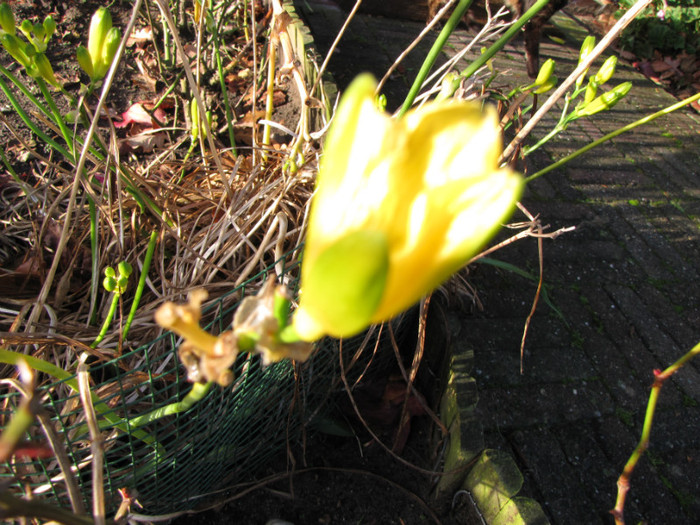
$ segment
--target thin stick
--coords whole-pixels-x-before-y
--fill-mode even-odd
[[[98,426],[90,389],[88,368],[85,362],[89,354],[82,353],[78,367],[78,379],[81,402],[85,413],[87,425],[89,429],[91,450],[92,456],[93,508],[93,517],[96,525],[105,525],[104,477],[103,468],[104,461],[103,438]]]
[[[567,78],[551,95],[536,113],[518,133],[501,155],[500,162],[504,163],[509,159],[535,126],[563,95],[576,80],[585,73],[597,58],[638,14],[650,4],[653,0],[638,0],[618,21],[602,39],[589,55],[583,60]]]
[[[335,38],[321,66],[318,71],[315,82],[309,92],[310,93],[314,93],[320,82],[330,60],[340,40],[343,36],[349,24],[354,17],[362,2],[362,0],[356,0],[356,2],[352,10],[351,10],[341,28]]]
[[[452,8],[454,3],[457,0],[449,0],[436,14],[434,17],[426,26],[408,47],[404,49],[384,75],[378,84],[375,92],[377,94],[381,93],[382,88],[391,75],[404,59],[437,24],[448,10]]]
[[[630,487],[630,479],[635,468],[639,460],[648,447],[653,420],[657,402],[662,387],[665,381],[669,378],[689,361],[700,353],[700,343],[699,343],[677,361],[662,372],[658,370],[654,370],[654,380],[648,402],[640,441],[627,462],[617,482],[618,490],[617,498],[615,508],[609,512],[614,516],[616,525],[624,525],[625,523],[623,514],[626,497]]]

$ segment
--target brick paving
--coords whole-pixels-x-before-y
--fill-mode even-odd
[[[523,203],[551,230],[575,225],[575,231],[544,243],[544,277],[550,305],[541,300],[527,339],[522,376],[519,371],[519,347],[523,324],[535,292],[535,282],[486,264],[478,264],[469,276],[485,309],[465,316],[462,331],[475,352],[475,373],[480,397],[477,409],[484,426],[486,446],[511,452],[526,478],[525,493],[540,502],[552,524],[592,524],[613,523],[608,511],[615,503],[616,479],[639,438],[654,368],[666,368],[700,339],[700,116],[691,110],[682,110],[607,143],[529,185]],[[634,475],[625,515],[628,523],[677,524],[700,522],[700,363],[697,359],[676,375],[663,389],[649,450]],[[614,110],[576,124],[529,159],[531,173],[621,126],[673,103],[675,99],[627,66],[620,65],[613,82],[632,81],[634,89]],[[342,89],[359,71],[369,70],[379,76],[420,29],[420,24],[362,16],[354,23],[329,68]],[[326,1],[301,0],[294,3],[307,22],[321,52],[325,52],[345,15]],[[542,43],[542,56],[556,58],[561,77],[576,64],[578,43],[586,32],[562,15],[556,25],[566,25],[566,44]],[[538,262],[534,238],[507,246],[494,257],[536,274]],[[425,51],[422,47],[386,87],[390,107],[400,103]],[[496,63],[500,70],[525,68],[522,52],[509,46]],[[558,117],[553,111],[532,135],[542,136]],[[462,31],[451,39],[455,46],[468,38]],[[519,81],[521,73],[511,72],[514,84]]]

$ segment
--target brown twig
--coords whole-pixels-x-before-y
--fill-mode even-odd
[[[90,441],[92,456],[93,508],[93,514],[95,525],[105,525],[104,476],[103,468],[104,458],[103,438],[98,425],[91,394],[89,379],[88,366],[84,363],[88,356],[84,353],[82,354],[78,368],[78,377],[80,396],[87,423],[90,433]]]

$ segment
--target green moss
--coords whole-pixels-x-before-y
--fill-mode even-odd
[[[634,423],[633,418],[634,414],[631,412],[620,407],[618,407],[614,410],[617,416],[623,424],[630,428],[634,428]]]

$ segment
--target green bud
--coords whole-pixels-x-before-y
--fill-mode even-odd
[[[447,100],[451,98],[459,87],[461,82],[461,76],[456,72],[454,71],[447,74],[442,80],[441,85],[440,92],[437,94],[436,99],[438,101]]]
[[[592,101],[581,108],[576,110],[575,115],[576,118],[584,116],[591,116],[601,111],[610,109],[629,92],[632,86],[632,82],[625,82],[617,86],[612,90],[605,93],[599,96]]]
[[[534,94],[542,94],[547,92],[553,88],[557,85],[558,79],[556,76],[551,76],[546,82],[533,91]]]
[[[108,32],[103,43],[102,51],[100,59],[100,66],[95,68],[95,72],[99,79],[104,78],[112,63],[117,50],[121,41],[121,33],[118,28],[112,27]]]
[[[104,278],[103,282],[103,286],[107,292],[114,292],[117,288],[117,282],[115,278],[110,276],[108,276]]]
[[[131,264],[125,261],[123,261],[118,264],[118,272],[120,276],[129,277],[133,271],[133,268]]]
[[[93,66],[96,72],[102,69],[101,63],[102,59],[103,47],[107,34],[112,27],[112,20],[109,12],[105,7],[100,7],[92,16],[91,22],[89,30],[88,43],[87,47],[92,60]]]
[[[190,108],[191,128],[190,132],[192,141],[196,142],[199,136],[200,128],[199,111],[197,102],[195,98],[192,98],[190,104]]]
[[[595,47],[595,36],[590,35],[585,38],[580,50],[578,63],[580,64],[592,52]]]
[[[387,102],[386,95],[382,93],[375,97],[375,106],[383,112],[386,108]]]
[[[585,38],[580,50],[578,64],[584,61],[588,55],[592,52],[595,46],[595,36],[590,35]],[[580,88],[582,84],[588,69],[576,80],[576,89]]]
[[[38,24],[33,24],[32,29],[35,39],[39,40],[44,41],[46,34],[46,32],[43,25],[36,23]]]
[[[26,68],[30,67],[31,61],[25,50],[28,47],[32,47],[24,44],[19,38],[11,34],[7,33],[2,36],[1,42],[3,46],[12,57],[21,65]]]
[[[94,76],[94,69],[91,57],[87,48],[81,45],[79,45],[77,49],[77,59],[80,66],[90,78],[92,81]]]
[[[31,40],[31,34],[34,28],[33,23],[29,20],[23,20],[19,27],[20,31],[26,36],[28,40]]]
[[[611,79],[615,71],[617,63],[617,57],[613,55],[607,58],[597,73],[594,78],[597,84],[601,85],[605,83]]]
[[[74,124],[78,121],[79,114],[78,110],[69,110],[64,116],[64,120],[69,124]]]
[[[104,273],[106,277],[116,278],[116,273],[113,267],[109,266],[104,269]]]
[[[0,28],[6,33],[12,35],[16,35],[16,24],[14,14],[8,3],[4,2],[0,5]]]
[[[548,83],[554,71],[555,65],[555,61],[550,58],[545,61],[541,67],[537,77],[534,83],[536,87],[537,86],[542,86]]]
[[[43,28],[45,35],[44,40],[47,44],[55,32],[56,28],[56,23],[53,18],[49,14],[45,19],[43,23]]]
[[[591,79],[588,84],[585,93],[584,100],[582,105],[588,104],[594,99],[597,94],[597,90],[598,86],[594,79]]]
[[[124,276],[120,276],[116,281],[119,293],[124,293],[126,290],[128,283],[128,277]]]
[[[39,53],[32,59],[34,71],[41,77],[47,82],[55,87],[59,87],[60,85],[54,74],[52,67],[48,59],[44,53]]]

